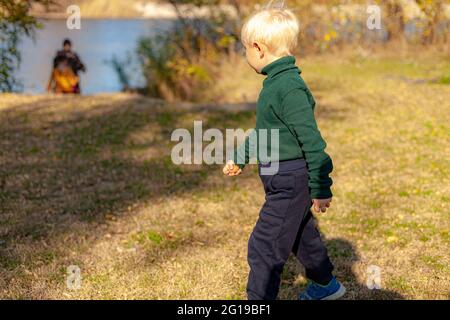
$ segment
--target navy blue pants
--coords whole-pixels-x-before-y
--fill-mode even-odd
[[[266,200],[260,212],[258,220],[250,237],[248,245],[248,260],[250,271],[247,288],[247,295],[249,300],[275,300],[278,294],[282,271],[290,253],[294,253],[299,261],[305,268],[307,278],[322,284],[327,284],[332,278],[333,267],[328,256],[327,251],[316,226],[316,222],[310,210],[311,206],[311,199],[308,184],[308,173],[305,160],[301,159],[283,161],[279,163],[278,173],[273,175],[261,175],[262,164],[260,167],[260,177],[263,183],[266,196]]]

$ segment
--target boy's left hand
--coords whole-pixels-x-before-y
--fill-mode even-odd
[[[313,207],[316,212],[320,212],[325,213],[327,209],[328,208],[329,208],[331,204],[332,198],[327,198],[329,199],[314,199],[312,200],[313,204]]]

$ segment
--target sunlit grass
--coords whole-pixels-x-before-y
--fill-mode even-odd
[[[168,105],[160,101],[125,95],[72,98],[38,97],[3,95],[0,99],[0,158],[2,165],[0,169],[0,298],[53,298],[244,299],[248,267],[246,261],[247,240],[265,198],[255,167],[248,167],[238,179],[222,178],[220,166],[174,166],[170,160],[172,130],[179,127],[192,128],[194,120],[203,120],[206,127],[228,128],[235,127],[250,128],[255,116],[250,111],[235,112],[203,108],[197,109]],[[316,111],[320,127],[335,165],[332,209],[318,219],[338,275],[347,287],[349,299],[447,299],[450,289],[448,248],[449,244],[449,106],[450,86],[431,80],[449,77],[450,64],[443,56],[435,55],[421,58],[369,57],[307,57],[298,61],[318,103]],[[219,102],[253,102],[257,97],[262,78],[254,74],[242,60],[233,75],[226,65],[223,78],[214,92]],[[291,258],[284,273],[280,299],[295,299],[298,292],[307,283],[297,262]],[[66,267],[75,264],[81,267],[83,278],[82,290],[72,292],[65,287]],[[383,290],[371,291],[365,287],[367,266],[374,264],[381,268]]]

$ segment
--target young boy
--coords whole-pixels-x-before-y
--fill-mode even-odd
[[[332,274],[333,266],[330,261],[310,209],[312,205],[316,212],[325,212],[330,205],[332,196],[331,189],[332,181],[329,175],[333,169],[332,160],[324,151],[326,144],[318,130],[314,115],[315,100],[301,77],[292,54],[296,46],[299,32],[299,24],[294,14],[288,9],[265,9],[251,16],[242,28],[242,41],[246,49],[246,55],[249,65],[258,73],[266,76],[257,104],[256,125],[255,130],[257,134],[266,130],[277,129],[279,133],[278,159],[276,165],[278,172],[272,175],[262,175],[264,168],[274,164],[261,162],[261,144],[258,144],[259,171],[266,195],[266,200],[260,212],[259,218],[250,237],[248,247],[248,260],[250,271],[247,288],[248,299],[275,299],[278,294],[282,271],[290,252],[293,252],[305,268],[310,283],[304,292],[299,295],[300,300],[325,300],[338,299],[344,295],[345,289]],[[235,154],[233,160],[229,160],[223,170],[225,175],[238,176],[249,161],[249,143],[248,138]],[[238,153],[243,150],[243,155]]]

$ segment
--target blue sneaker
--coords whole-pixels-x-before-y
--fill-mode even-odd
[[[333,277],[329,284],[324,286],[314,282],[311,282],[305,290],[299,296],[299,300],[335,300],[341,298],[345,294],[346,290],[344,286],[338,281]]]

